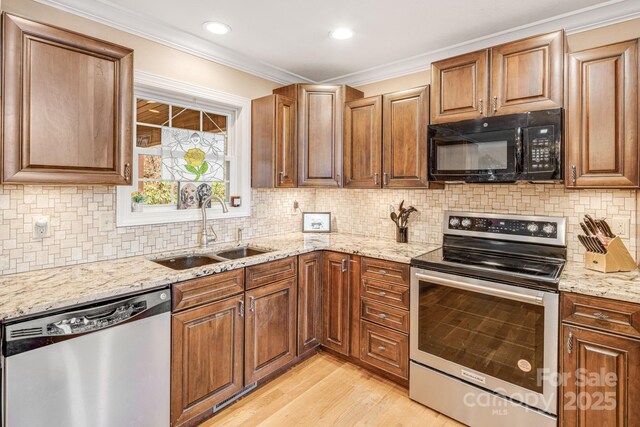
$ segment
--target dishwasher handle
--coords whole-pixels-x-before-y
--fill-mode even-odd
[[[62,340],[76,337],[167,312],[171,311],[171,293],[169,289],[165,289],[79,309],[70,310],[57,314],[17,321],[5,325],[3,348],[6,356],[19,353],[55,343]]]

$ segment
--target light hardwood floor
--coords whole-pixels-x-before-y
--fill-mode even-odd
[[[409,399],[407,390],[389,381],[376,376],[354,365],[340,360],[326,353],[319,353],[211,418],[199,427],[240,426],[294,426],[298,427],[309,426],[319,427],[324,426],[386,426],[454,427],[462,425]]]

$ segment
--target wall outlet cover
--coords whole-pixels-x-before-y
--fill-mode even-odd
[[[627,218],[612,218],[607,220],[608,225],[609,224],[611,228],[613,233],[617,236],[624,237],[629,237],[630,220]]]
[[[99,232],[106,232],[114,230],[114,216],[112,212],[100,212],[98,220],[98,226]]]
[[[39,217],[34,217],[33,222],[33,239],[43,239],[49,236],[50,226],[50,220],[49,216],[37,216]]]

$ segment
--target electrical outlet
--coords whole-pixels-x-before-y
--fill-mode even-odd
[[[611,228],[613,233],[617,236],[624,237],[628,237],[629,234],[630,220],[625,218],[614,218],[610,219],[607,219],[607,223],[609,224]]]
[[[291,214],[293,215],[297,215],[298,213],[299,207],[299,203],[297,201],[293,201],[292,207],[292,211]]]
[[[112,212],[100,212],[99,217],[98,222],[99,220],[98,226],[99,232],[106,232],[110,231],[114,229],[114,225],[113,214]]]
[[[50,226],[49,216],[41,216],[33,218],[33,239],[43,239],[49,236]]]

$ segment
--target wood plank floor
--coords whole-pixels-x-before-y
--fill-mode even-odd
[[[463,425],[409,399],[407,390],[389,381],[376,376],[359,367],[336,358],[326,353],[319,353],[246,397],[220,412],[211,419],[200,425],[200,427],[239,426],[294,426],[298,427],[309,426],[319,427],[324,426],[386,426],[454,427]]]

